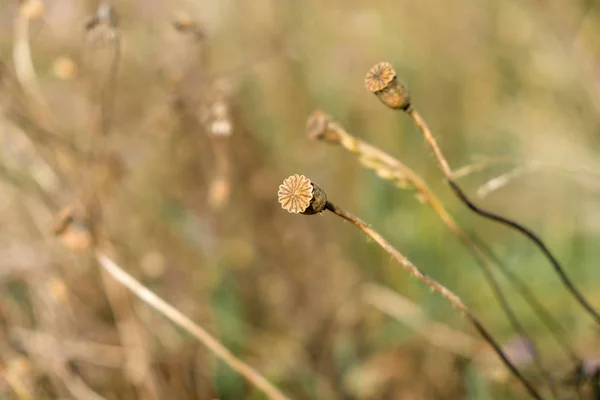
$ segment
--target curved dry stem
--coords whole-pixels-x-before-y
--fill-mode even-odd
[[[462,312],[488,344],[492,347],[494,351],[500,358],[505,365],[512,373],[525,387],[528,392],[533,398],[542,399],[541,395],[538,392],[509,359],[489,332],[463,302],[451,291],[421,271],[377,232],[357,217],[350,213],[336,206],[332,202],[327,202],[327,209],[333,213],[348,221],[358,228],[371,238],[383,249],[389,254],[406,270],[414,277],[422,282],[439,294],[452,304],[455,308]]]
[[[568,277],[560,263],[540,237],[529,229],[518,223],[512,220],[483,209],[474,204],[454,179],[448,163],[425,121],[419,113],[412,107],[406,111],[411,117],[434,152],[437,161],[451,188],[459,199],[471,210],[481,216],[509,227],[519,232],[524,235],[535,244],[548,260],[559,277],[565,287],[594,320],[600,326],[600,315],[591,305]]]
[[[313,138],[339,145],[356,154],[361,164],[367,168],[372,169],[382,178],[392,182],[401,188],[412,187],[417,191],[420,197],[440,218],[446,226],[461,242],[472,255],[482,270],[485,278],[515,331],[530,342],[532,346],[534,362],[542,374],[548,376],[535,345],[516,316],[492,273],[488,259],[490,251],[474,240],[464,231],[460,227],[420,176],[400,161],[377,148],[349,134],[337,123],[328,116],[320,112],[314,112],[310,119],[309,128],[313,128],[310,133]],[[529,290],[528,286],[506,268],[497,257],[492,257],[501,273],[515,285],[526,301],[538,316],[547,326],[557,342],[574,363],[578,363],[579,359],[565,338],[560,337],[560,332],[565,331],[552,329],[559,325]],[[552,381],[548,379],[549,386],[552,386]]]
[[[169,304],[155,294],[122,269],[108,257],[102,253],[98,252],[96,258],[102,268],[120,283],[126,287],[134,294],[148,305],[160,313],[176,325],[190,334],[201,342],[212,352],[221,359],[234,370],[244,377],[247,381],[265,394],[269,399],[278,400],[290,400],[284,394],[275,387],[254,369],[235,356],[216,339],[186,316]]]
[[[13,54],[14,65],[16,76],[24,91],[36,104],[40,109],[35,108],[39,113],[43,113],[45,118],[49,117],[49,112],[47,104],[37,80],[37,76],[35,70],[31,57],[31,51],[29,43],[29,38],[30,16],[22,10],[19,10],[15,23]]]

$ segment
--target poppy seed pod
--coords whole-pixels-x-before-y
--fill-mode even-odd
[[[371,68],[368,72],[365,78],[365,84],[367,89],[376,95],[383,104],[393,109],[407,110],[411,104],[408,90],[404,84],[397,78],[396,73],[391,64],[384,62],[380,62]]]
[[[300,213],[306,215],[310,215],[318,213],[326,209],[327,199],[325,192],[320,187],[313,183],[303,175],[295,174],[285,179],[279,187],[278,196],[278,200],[283,209],[291,213]]]

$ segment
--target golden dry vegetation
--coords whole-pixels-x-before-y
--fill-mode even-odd
[[[410,276],[375,240],[329,212],[298,216],[318,190],[305,184],[299,203],[280,191],[291,214],[278,203],[278,187],[288,177],[298,173],[319,184],[332,203],[357,215],[429,276],[458,295],[542,398],[591,399],[598,395],[598,327],[563,284],[538,247],[518,232],[475,215],[455,196],[439,167],[439,158],[421,135],[426,120],[459,185],[475,204],[524,224],[543,239],[575,286],[593,307],[600,307],[600,162],[600,5],[585,0],[327,1],[83,1],[0,0],[0,399],[8,399],[512,399],[529,398],[529,394],[457,308]],[[366,72],[382,60],[390,63],[399,78],[385,75],[373,94],[364,86]],[[496,281],[514,312],[511,321],[492,288]],[[506,270],[502,272],[487,252],[489,246]],[[396,83],[390,98],[379,89]],[[393,102],[396,111],[384,106],[378,99]],[[536,345],[537,359],[523,333]]]

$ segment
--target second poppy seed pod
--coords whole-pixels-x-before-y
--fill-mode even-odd
[[[393,109],[407,110],[411,104],[409,93],[405,85],[397,78],[396,73],[391,64],[384,62],[380,62],[371,68],[368,72],[365,78],[365,84],[368,90],[375,94],[383,104]]]

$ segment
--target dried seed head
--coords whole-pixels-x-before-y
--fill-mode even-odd
[[[380,62],[371,68],[368,72],[365,78],[365,84],[368,90],[375,94],[383,104],[393,109],[399,109],[406,110],[411,106],[408,90],[404,84],[397,78],[396,73],[391,64],[384,62]]]
[[[309,138],[315,140],[323,140],[332,143],[338,143],[341,139],[340,135],[335,130],[331,129],[333,120],[330,116],[318,110],[316,110],[308,116],[306,128]]]
[[[285,179],[279,187],[278,196],[278,201],[284,209],[291,213],[301,213],[307,215],[317,214],[325,209],[327,202],[326,194],[323,190],[303,175],[296,174]]]
[[[284,209],[291,213],[300,213],[305,211],[308,207],[312,198],[313,188],[309,179],[302,175],[296,174],[285,179],[279,187],[278,196],[278,200]]]

